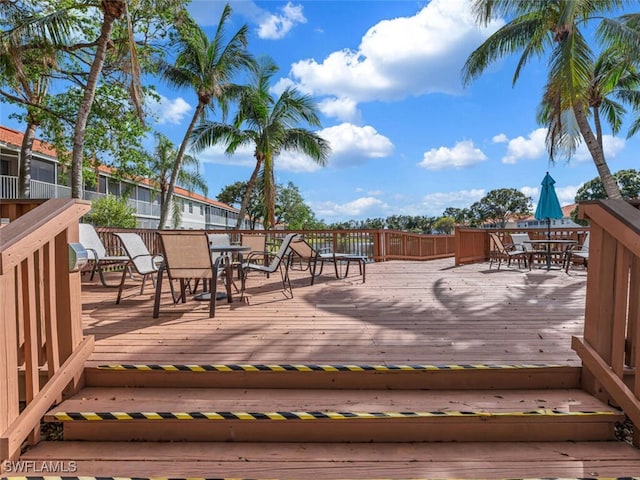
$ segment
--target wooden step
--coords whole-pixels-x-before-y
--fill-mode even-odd
[[[271,364],[175,365],[144,365],[116,364],[84,369],[87,386],[153,386],[240,388],[275,388],[388,389],[536,389],[575,388],[579,386],[581,369],[577,367],[541,364],[523,365],[485,365],[481,364],[431,365],[379,365],[359,364],[351,365]]]
[[[293,479],[331,480],[336,479],[403,479],[454,478],[458,479],[587,478],[629,478],[640,473],[640,451],[620,442],[593,442],[465,443],[463,447],[455,443],[374,444],[298,443],[170,443],[140,442],[134,444],[111,442],[44,442],[24,453],[20,460],[38,466],[51,463],[74,470],[63,475],[135,478],[163,477],[180,478],[188,477]]]
[[[44,420],[63,422],[65,440],[225,441],[304,442],[332,442],[339,441],[364,442],[479,441],[521,441],[608,440],[614,438],[614,423],[625,419],[623,414],[578,389],[548,390],[337,390],[257,389],[88,387],[48,412]]]

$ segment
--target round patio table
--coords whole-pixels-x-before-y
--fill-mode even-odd
[[[540,251],[532,251],[529,261],[529,267],[532,268],[532,259],[534,254],[544,254],[546,257],[546,264],[547,270],[551,270],[551,256],[560,253],[564,256],[564,255],[569,247],[578,243],[576,240],[548,239],[542,239],[538,240],[525,240],[524,243],[528,243],[534,246],[537,245],[547,245],[546,250]],[[565,248],[552,250],[552,245],[561,246]]]
[[[219,253],[225,258],[224,267],[226,279],[227,282],[233,282],[233,274],[232,272],[230,255],[234,253],[239,253],[239,261],[242,262],[242,252],[250,251],[252,247],[240,245],[210,245],[210,251],[213,253]],[[210,292],[204,292],[194,296],[194,299],[201,301],[210,301]],[[227,294],[224,292],[216,292],[216,300],[221,300],[226,298]],[[229,302],[232,303],[231,297]],[[211,280],[215,282],[215,279]]]

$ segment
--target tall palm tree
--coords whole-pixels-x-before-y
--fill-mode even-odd
[[[156,145],[153,156],[149,156],[148,166],[151,173],[149,179],[154,188],[158,190],[160,194],[160,204],[161,210],[167,201],[167,193],[171,175],[174,167],[174,163],[177,153],[172,142],[164,135],[156,133]],[[177,183],[183,187],[191,191],[201,191],[205,197],[208,193],[208,187],[205,179],[199,171],[199,162],[197,158],[190,155],[185,155],[179,172],[178,173]],[[175,197],[173,197],[172,204],[173,219],[174,227],[179,225],[181,217],[181,209]]]
[[[602,121],[603,117],[611,127],[613,134],[617,134],[621,128],[624,117],[627,111],[622,103],[627,103],[636,111],[640,111],[640,75],[635,61],[624,55],[615,48],[610,48],[602,53],[595,62],[590,76],[586,93],[586,104],[593,119],[596,138],[599,144],[599,148],[603,150]],[[558,100],[559,94],[553,85],[548,85],[539,110],[538,118],[541,123],[549,126],[548,137],[548,147],[552,155],[557,147],[575,150],[574,140],[580,135],[575,122],[565,121],[566,114],[561,109],[562,102]],[[628,137],[632,136],[640,126],[640,116],[632,124],[629,130]]]
[[[226,111],[224,100],[227,91],[233,87],[231,80],[234,75],[245,68],[253,68],[253,59],[246,50],[248,26],[244,25],[225,43],[225,26],[231,14],[231,7],[227,4],[222,12],[214,37],[210,40],[202,29],[196,22],[187,17],[179,27],[179,52],[173,65],[164,64],[161,69],[163,76],[168,83],[176,87],[193,89],[197,95],[198,101],[195,111],[176,156],[167,192],[167,200],[161,213],[159,229],[164,228],[168,212],[168,206],[171,200],[182,162],[193,131],[199,120],[204,120],[207,107],[213,107],[212,103],[215,99],[221,104],[222,110]]]
[[[607,164],[602,146],[601,132],[596,136],[589,122],[589,90],[594,70],[594,56],[580,28],[593,18],[629,3],[622,0],[572,0],[524,1],[498,0],[474,0],[472,8],[478,22],[484,25],[496,17],[505,16],[512,19],[492,35],[469,56],[463,68],[463,81],[467,84],[480,75],[493,61],[517,52],[522,52],[513,77],[514,85],[527,62],[546,53],[550,53],[548,79],[544,92],[541,118],[546,118],[551,124],[548,131],[547,142],[552,161],[557,150],[572,155],[579,142],[577,132],[582,137],[593,159],[599,175],[610,198],[622,198]]]
[[[287,88],[277,99],[270,94],[270,80],[277,71],[277,67],[271,59],[264,58],[255,72],[253,81],[240,92],[238,110],[231,125],[217,122],[204,122],[194,131],[193,148],[198,151],[218,143],[227,144],[226,153],[232,154],[240,147],[250,145],[255,147],[254,153],[256,164],[248,183],[247,188],[237,221],[237,229],[241,224],[259,172],[263,170],[263,187],[266,210],[266,227],[273,228],[275,221],[275,199],[274,160],[282,151],[294,151],[304,154],[323,167],[331,151],[329,143],[316,133],[298,126],[303,122],[313,127],[319,127],[320,123],[312,97],[300,94],[295,88]]]
[[[21,146],[18,179],[18,194],[20,198],[28,198],[30,194],[31,164],[32,150],[37,128],[41,124],[42,114],[46,108],[45,103],[50,82],[50,75],[57,66],[57,53],[52,42],[60,42],[65,40],[71,26],[66,18],[54,15],[39,18],[23,6],[11,3],[3,7],[0,17],[0,25],[3,30],[0,36],[0,95],[9,101],[22,105],[26,108],[26,125]]]

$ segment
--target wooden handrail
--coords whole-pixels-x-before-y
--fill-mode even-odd
[[[579,214],[591,221],[591,233],[589,251],[589,269],[587,278],[584,331],[583,338],[573,338],[573,347],[583,361],[582,385],[584,389],[604,400],[612,400],[623,407],[636,428],[640,427],[640,377],[637,373],[638,359],[640,355],[640,211],[622,200],[609,199],[580,204]],[[631,385],[625,384],[625,373],[630,370],[636,374]]]
[[[33,209],[24,208],[23,215],[15,218],[0,230],[0,337],[0,469],[5,460],[14,459],[26,438],[31,444],[38,443],[41,414],[62,396],[63,391],[70,382],[75,384],[79,381],[86,357],[92,348],[92,339],[83,339],[79,272],[69,272],[69,243],[78,241],[78,221],[90,208],[90,202],[65,199],[52,199]],[[20,390],[19,374],[24,374],[24,390]],[[20,399],[26,403],[25,411],[20,412]],[[49,378],[43,382],[40,373],[46,373]],[[11,201],[3,201],[4,207]]]

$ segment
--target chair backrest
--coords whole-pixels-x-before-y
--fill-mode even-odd
[[[209,233],[211,234],[207,234],[208,241],[210,246],[227,246],[231,245],[231,239],[229,234],[213,234]],[[212,252],[214,259],[219,256],[223,255],[223,252]]]
[[[589,248],[590,236],[590,232],[587,232],[584,239],[581,249],[584,252],[588,252]]]
[[[97,260],[107,257],[107,252],[94,227],[91,224],[79,223],[79,241],[87,251],[88,259],[91,260],[96,260],[95,256],[97,255]]]
[[[533,246],[530,242],[530,238],[528,233],[515,233],[510,235],[513,244],[515,245],[517,249],[530,252],[534,250]]]
[[[250,247],[251,251],[262,252],[266,250],[266,235],[262,234],[242,234],[241,238],[241,242],[242,246]]]
[[[279,266],[282,261],[286,256],[291,246],[292,240],[300,235],[295,233],[291,233],[286,235],[281,244],[278,251],[268,267],[270,271],[275,271]]]
[[[139,274],[145,274],[152,273],[158,270],[153,255],[151,255],[141,236],[135,233],[128,233],[118,232],[113,234],[119,238],[124,249],[130,259],[132,264]]]
[[[300,257],[305,260],[313,259],[317,257],[318,253],[302,236],[298,235],[297,237],[292,240],[290,247],[294,254]]]
[[[190,232],[190,231],[178,232],[160,231],[156,233],[159,237],[165,265],[167,271],[170,278],[212,278],[212,258],[210,253],[208,236],[200,232]]]
[[[498,252],[502,254],[506,253],[506,249],[501,239],[499,238],[497,234],[493,233],[489,233],[490,237],[492,240],[495,248]]]

